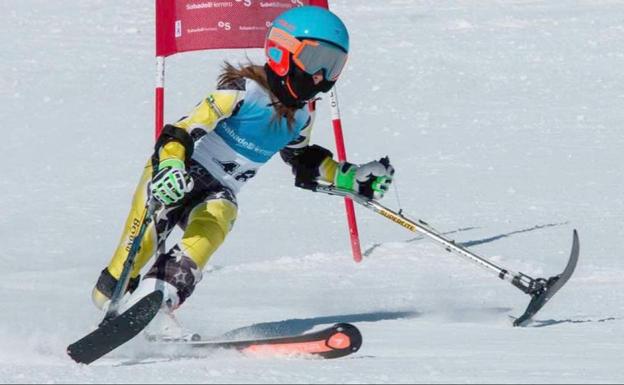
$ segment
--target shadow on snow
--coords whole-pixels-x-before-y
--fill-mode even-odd
[[[324,316],[302,319],[294,319],[272,322],[257,323],[249,326],[238,328],[224,334],[219,338],[226,339],[234,339],[255,337],[268,338],[301,334],[320,325],[341,323],[376,322],[388,320],[406,319],[420,317],[421,313],[414,311],[395,311],[393,312],[373,312],[342,315]]]
[[[570,222],[563,222],[559,223],[553,223],[538,225],[528,228],[518,230],[478,240],[462,242],[457,244],[463,247],[469,247],[494,242],[518,234],[540,230],[546,228],[566,225]],[[478,229],[478,227],[466,227],[442,233],[440,235],[448,235]],[[367,257],[371,255],[377,248],[383,245],[383,243],[376,243],[364,251],[363,255]],[[419,236],[405,241],[407,243],[418,241],[425,239],[425,236]]]
[[[530,326],[533,327],[544,327],[557,325],[562,324],[572,324],[595,323],[602,323],[606,322],[622,320],[622,318],[614,317],[607,317],[609,318],[597,319],[575,320],[570,319],[560,320],[554,320],[554,319],[539,321],[541,320],[534,320]]]

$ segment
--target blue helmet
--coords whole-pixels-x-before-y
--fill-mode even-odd
[[[329,91],[341,73],[346,63],[349,49],[349,37],[347,29],[343,22],[335,14],[324,8],[315,6],[304,6],[290,9],[277,17],[269,29],[265,45],[265,52],[267,59],[267,73],[272,90],[280,100],[285,99],[294,99],[299,104],[314,97],[319,92],[325,92]],[[321,73],[324,77],[322,84],[315,84],[312,80],[312,76]]]
[[[285,30],[298,39],[309,39],[326,41],[339,47],[347,53],[349,50],[349,35],[346,27],[340,18],[330,11],[324,8],[315,6],[306,6],[293,8],[279,15],[273,22],[272,28],[277,27]]]

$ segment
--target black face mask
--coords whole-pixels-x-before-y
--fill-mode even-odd
[[[298,99],[307,101],[312,99],[320,92],[327,92],[334,86],[335,82],[324,80],[317,84],[314,83],[313,76],[308,74],[293,63],[289,75],[290,85],[294,93],[298,95]]]
[[[320,92],[328,92],[334,86],[335,82],[324,80],[318,84],[314,84],[313,77],[297,67],[294,63],[291,62],[291,70],[286,76],[281,77],[277,75],[265,64],[265,70],[271,90],[281,103],[288,107],[295,108],[300,108],[304,107],[307,101],[311,100]]]

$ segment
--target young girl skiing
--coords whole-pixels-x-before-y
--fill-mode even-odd
[[[265,45],[266,63],[263,67],[252,65],[235,68],[227,63],[218,80],[218,87],[196,106],[192,112],[175,123],[166,125],[157,141],[154,154],[146,166],[136,191],[120,242],[109,264],[102,272],[92,293],[92,299],[99,308],[105,308],[112,295],[143,217],[148,199],[157,199],[163,207],[143,237],[131,274],[128,291],[143,295],[159,289],[164,293],[164,306],[172,310],[180,306],[193,292],[202,275],[203,268],[231,230],[237,215],[236,194],[248,180],[256,175],[258,169],[277,153],[292,167],[298,187],[311,188],[320,182],[351,190],[374,199],[381,198],[390,185],[394,171],[387,158],[360,165],[333,161],[331,152],[317,145],[309,145],[313,119],[313,101],[318,92],[328,92],[336,82],[347,61],[349,39],[346,27],[336,15],[320,7],[305,6],[286,11],[275,20],[268,33]],[[169,250],[158,255],[153,265],[141,281],[139,273],[177,224],[184,230],[181,240]]]

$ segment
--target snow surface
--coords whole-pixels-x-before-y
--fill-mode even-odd
[[[624,383],[624,290],[622,256],[624,207],[622,153],[624,146],[624,2],[620,0],[434,0],[334,1],[333,6],[351,30],[353,52],[339,89],[350,160],[362,162],[388,154],[397,168],[397,196],[392,190],[383,203],[425,220],[499,265],[537,277],[560,273],[570,251],[573,228],[580,230],[581,258],[575,276],[527,328],[512,328],[510,316],[522,314],[529,298],[496,277],[369,211],[358,210],[361,238],[368,257],[359,265],[351,261],[342,200],[295,189],[290,172],[277,157],[241,192],[238,225],[215,256],[193,297],[177,313],[184,326],[209,337],[223,334],[264,335],[299,332],[341,321],[358,325],[365,339],[359,352],[345,359],[251,358],[227,351],[178,359],[175,351],[157,351],[139,338],[90,366],[77,366],[65,354],[65,347],[92,329],[102,317],[90,304],[89,292],[117,242],[134,186],[152,145],[154,62],[152,1],[89,1],[1,0],[0,121],[3,125],[0,215],[0,383],[566,383]],[[222,60],[261,59],[260,50],[191,53],[168,59],[167,121],[181,117],[212,88]],[[322,102],[313,141],[333,149],[327,104]]]

